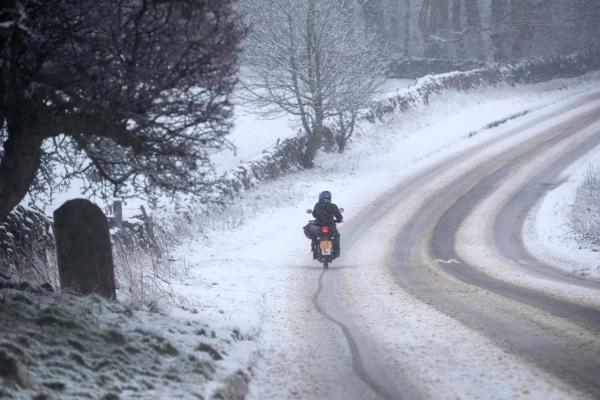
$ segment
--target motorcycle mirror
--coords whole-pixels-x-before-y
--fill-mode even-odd
[[[342,214],[344,212],[344,208],[340,208],[339,210]]]
[[[312,214],[312,210],[311,209],[307,209],[306,212],[308,214]]]

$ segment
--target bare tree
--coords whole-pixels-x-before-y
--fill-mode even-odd
[[[302,163],[306,168],[312,168],[314,157],[320,146],[326,120],[343,118],[345,128],[353,123],[358,107],[364,106],[375,90],[377,81],[383,71],[378,43],[375,36],[362,28],[353,9],[344,6],[344,1],[328,0],[247,0],[247,6],[251,8],[248,14],[251,28],[244,54],[245,69],[243,79],[244,99],[263,109],[265,113],[288,113],[298,117],[307,140]]]
[[[3,145],[0,155],[0,221],[24,197],[30,188],[53,187],[58,177],[84,176],[92,189],[107,186],[120,195],[153,195],[157,190],[201,194],[211,173],[207,153],[224,145],[231,111],[229,95],[236,81],[238,44],[245,32],[231,6],[233,0],[183,0],[163,1],[141,0],[7,0],[0,11],[0,135]]]

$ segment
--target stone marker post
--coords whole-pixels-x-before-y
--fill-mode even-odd
[[[111,243],[107,218],[98,206],[85,199],[75,199],[66,202],[54,212],[54,224],[57,248],[58,267],[61,287],[84,295],[94,293],[112,299],[116,298],[114,271]]]

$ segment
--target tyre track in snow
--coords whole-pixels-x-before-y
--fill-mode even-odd
[[[409,382],[393,381],[388,375],[387,371],[376,355],[374,351],[355,325],[351,318],[346,314],[336,297],[336,285],[335,270],[325,270],[320,273],[318,289],[313,298],[314,305],[318,312],[341,329],[348,344],[352,359],[352,368],[357,377],[363,381],[369,388],[379,396],[387,400],[406,398],[414,399],[420,397]],[[330,311],[321,306],[321,302],[325,303]]]
[[[600,396],[600,343],[597,338],[600,331],[600,310],[492,278],[462,260],[455,252],[456,234],[462,223],[472,210],[510,174],[518,171],[519,167],[550,149],[563,145],[566,140],[600,118],[600,108],[549,129],[546,135],[538,135],[493,159],[478,165],[461,178],[448,183],[419,210],[398,236],[392,262],[403,288],[417,297],[467,325],[486,334],[502,347],[549,372],[563,381],[595,397]],[[556,164],[551,164],[548,174],[552,176],[600,142],[600,132],[590,137],[584,137],[579,145],[568,149]],[[557,272],[554,268],[546,270],[538,263],[525,263],[536,266],[529,271],[566,283],[595,288],[593,284],[585,283]],[[513,221],[508,233],[510,240],[504,237],[504,221],[497,219],[499,248],[510,255],[510,243],[521,222]],[[517,194],[502,216],[510,219],[522,216],[533,200],[528,195],[525,204],[518,204],[521,200]],[[577,326],[584,326],[588,329],[579,330]]]
[[[558,145],[571,135],[571,129],[563,128],[559,134],[550,138],[512,159],[501,167],[495,170],[458,198],[437,222],[431,240],[432,257],[442,260],[455,260],[455,264],[463,264],[463,267],[448,265],[445,268],[450,274],[468,284],[488,289],[496,293],[544,310],[556,316],[573,320],[592,329],[600,331],[600,310],[568,301],[543,295],[523,287],[518,287],[495,279],[464,263],[456,252],[454,246],[459,227],[470,213],[495,186],[521,165],[550,146]],[[522,263],[518,256],[511,254],[511,246],[514,236],[500,235],[500,247],[505,254],[533,274],[566,283],[600,289],[596,282],[587,282],[562,273],[554,267],[534,262]],[[561,157],[558,163],[552,165],[547,171],[555,173],[586,153],[600,143],[600,132],[585,140]],[[500,233],[505,223],[518,225],[504,209],[505,213],[498,217],[495,226]],[[577,132],[592,123],[585,121],[567,125]],[[467,181],[481,173],[479,169],[463,179]],[[600,114],[600,108],[587,115]],[[512,202],[508,211],[518,207]],[[520,238],[521,232],[510,232]],[[517,193],[527,193],[527,187]],[[454,188],[459,188],[457,182]]]
[[[353,370],[357,377],[382,398],[391,399],[417,399],[422,397],[416,385],[412,383],[408,377],[399,377],[395,374],[395,380],[390,379],[380,358],[369,344],[368,337],[363,335],[357,326],[345,311],[337,293],[336,265],[329,270],[321,272],[317,291],[313,297],[314,306],[327,320],[336,325],[341,329],[347,342],[352,358]],[[375,200],[360,213],[347,222],[343,230],[343,247],[349,248],[358,241],[374,222],[382,219],[407,196],[418,189],[422,183],[435,178],[439,172],[461,164],[470,156],[513,136],[524,130],[545,122],[549,118],[599,99],[600,95],[597,93],[575,101],[569,105],[557,111],[538,117],[486,142],[469,149],[461,151],[431,167],[402,183],[396,188]],[[407,288],[411,292],[419,287],[414,286]],[[421,285],[422,289],[428,290]]]
[[[456,253],[454,246],[459,227],[470,213],[499,182],[535,154],[547,146],[558,145],[565,137],[563,133],[516,157],[506,164],[489,175],[455,201],[437,223],[431,240],[432,256],[444,260],[454,259],[459,264],[464,263]],[[566,274],[553,266],[539,262],[532,257],[520,252],[517,246],[517,254],[511,249],[516,237],[521,237],[521,231],[517,230],[524,222],[522,211],[534,206],[537,195],[543,195],[543,192],[531,193],[530,188],[536,188],[535,178],[517,193],[496,218],[495,229],[495,237],[497,246],[506,257],[513,260],[530,274],[563,283],[600,290],[600,286],[596,282],[583,280]],[[600,309],[587,306],[541,294],[526,288],[512,285],[492,278],[472,267],[466,268],[446,265],[447,272],[468,284],[488,289],[496,293],[546,311],[556,316],[571,320],[596,331],[600,331]],[[600,131],[595,135],[588,138],[562,156],[540,175],[546,177],[556,175],[574,161],[595,147],[600,143]],[[581,122],[572,126],[574,130],[581,130],[592,123]],[[520,200],[527,200],[523,205]]]

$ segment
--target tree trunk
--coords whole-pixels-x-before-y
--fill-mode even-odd
[[[576,30],[574,36],[576,43],[575,47],[581,49],[587,50],[593,48],[598,43],[597,38],[600,31],[600,6],[597,1],[583,0],[577,0],[574,5],[575,10],[574,14],[576,26]]]
[[[424,43],[424,52],[423,56],[426,58],[433,57],[432,42],[432,30],[430,18],[431,0],[424,0],[419,13],[418,24],[419,29],[421,32]]]
[[[452,4],[451,25],[453,31],[456,32],[460,32],[462,28],[461,19],[461,9],[462,7],[461,0],[453,0]]]
[[[439,10],[438,13],[438,32],[445,36],[448,32],[450,24],[449,9],[449,4],[448,0],[437,0],[437,6]]]
[[[34,135],[29,133],[22,127],[12,127],[8,123],[8,138],[4,145],[4,153],[0,165],[0,221],[3,221],[14,207],[24,198],[34,180],[41,161],[41,149],[43,137]]]
[[[388,37],[386,29],[383,6],[381,0],[372,0],[366,1],[361,4],[366,26],[372,29],[380,35],[380,39],[384,40]]]
[[[479,6],[477,0],[465,0],[465,8],[467,20],[467,25],[470,27],[481,28],[481,20]]]
[[[410,16],[411,16],[411,0],[404,0],[406,9],[405,10],[404,21],[405,25],[404,36],[404,57],[410,57],[410,49],[411,27],[411,23],[410,25],[411,20]]]
[[[511,22],[511,27],[514,37],[511,46],[511,57],[513,61],[518,61],[524,57],[524,50],[526,42],[532,37],[535,31],[531,17],[531,10],[528,2],[521,0],[511,0],[510,8]]]
[[[344,122],[343,114],[341,113],[340,112],[339,119],[339,125],[337,133],[335,136],[335,138],[339,153],[343,153],[344,152],[347,139],[348,138],[346,134],[346,125]]]
[[[507,25],[508,13],[508,0],[492,0],[491,8],[492,28],[491,41],[493,49],[493,60],[496,62],[505,62],[507,58],[506,48],[508,39]]]
[[[392,15],[390,18],[389,35],[388,33],[391,48],[395,53],[399,53],[401,49],[400,38],[400,23],[397,15]]]
[[[338,152],[340,153],[344,153],[347,139],[345,138],[347,137],[343,134],[336,138],[337,140]]]
[[[449,4],[448,0],[437,0],[436,5],[438,17],[437,26],[437,35],[440,39],[439,52],[439,56],[442,58],[448,58],[448,42],[450,26],[449,9]]]
[[[453,0],[452,4],[451,25],[451,30],[453,31],[454,45],[454,55],[455,59],[460,60],[464,60],[465,56],[464,42],[464,38],[462,32],[461,14],[462,8],[462,0]]]
[[[317,10],[316,5],[314,0],[309,0],[306,24],[306,59],[308,63],[308,84],[312,98],[314,113],[314,120],[310,129],[307,133],[307,143],[303,161],[304,168],[312,168],[314,165],[314,158],[322,143],[323,114],[322,83],[320,65],[320,48],[317,40],[315,22]]]
[[[470,48],[474,57],[480,60],[485,59],[485,52],[483,48],[483,41],[481,31],[482,26],[479,5],[477,0],[465,0],[465,11],[467,19],[467,26],[469,27],[466,46]]]
[[[302,162],[304,168],[310,169],[314,167],[314,158],[317,152],[321,145],[321,141],[322,135],[321,128],[317,128],[316,126],[313,126],[311,134],[307,135],[307,140],[306,147],[304,155]]]
[[[439,58],[447,56],[447,42],[445,41],[448,37],[449,25],[448,0],[424,0],[419,17],[419,27],[423,35],[423,39],[425,43],[424,57],[428,58]]]

